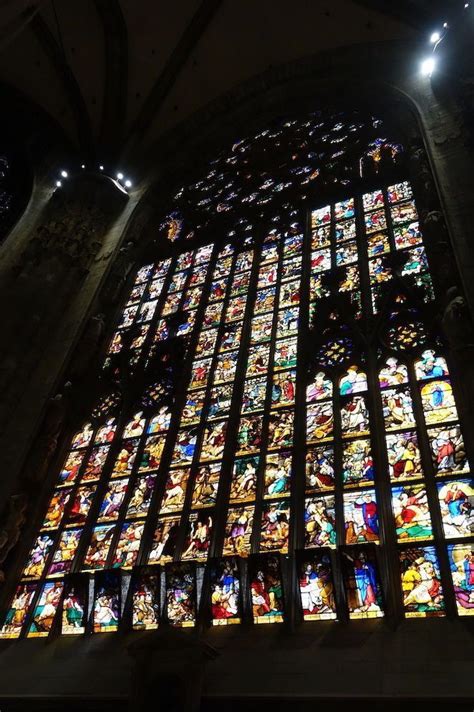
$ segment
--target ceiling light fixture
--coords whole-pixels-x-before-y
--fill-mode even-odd
[[[423,76],[428,76],[429,78],[432,74],[436,66],[436,62],[434,58],[432,57],[431,57],[424,60],[421,65],[421,72]]]

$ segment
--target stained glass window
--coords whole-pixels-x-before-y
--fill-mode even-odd
[[[222,176],[246,163],[255,145],[241,140],[213,164],[206,178],[176,192],[174,209],[156,225],[162,241],[155,260],[136,269],[104,353],[101,382],[108,385],[66,444],[51,492],[0,631],[0,637],[48,635],[58,614],[62,634],[157,628],[162,619],[177,627],[195,626],[201,616],[215,626],[252,620],[257,624],[284,622],[288,606],[296,605],[304,621],[384,617],[390,599],[409,617],[444,616],[449,595],[461,616],[474,611],[472,560],[473,486],[446,353],[440,338],[425,326],[434,291],[414,197],[403,163],[394,164],[390,181],[376,172],[383,146],[399,159],[403,148],[373,135],[360,121],[349,122],[324,141],[353,141],[345,162],[333,159],[334,181],[324,176],[330,164],[306,170],[303,160],[319,164],[326,155],[320,140],[326,124],[311,118],[303,132],[321,151],[301,149],[300,159],[281,167],[282,180],[249,168],[253,188],[243,185],[241,174],[227,184]],[[280,158],[302,127],[291,123],[254,139],[276,144]],[[236,220],[216,218],[212,240],[206,231],[213,210],[228,214],[239,201],[245,208]],[[376,169],[367,182],[359,169],[369,157]],[[187,207],[196,207],[192,227]],[[131,574],[129,589],[120,585]]]

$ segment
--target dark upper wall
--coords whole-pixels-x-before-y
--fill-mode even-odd
[[[60,126],[83,155],[116,157],[124,145],[142,150],[164,133],[223,93],[265,70],[326,50],[375,41],[408,40],[418,37],[419,31],[412,26],[421,18],[410,10],[410,1],[396,5],[407,5],[405,16],[394,17],[384,8],[380,11],[351,0],[332,0],[328,3],[299,0],[290,4],[283,0],[241,1],[237,6],[230,0],[181,0],[179,4],[146,0],[79,0],[67,3],[39,2],[27,9],[27,3],[17,3],[16,13],[9,7],[0,9],[0,79],[15,87],[43,108]],[[108,145],[113,138],[113,149]]]

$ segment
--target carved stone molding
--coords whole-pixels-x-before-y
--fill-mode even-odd
[[[127,197],[109,178],[85,175],[70,180],[61,190],[55,191],[32,231],[32,235],[16,261],[4,286],[2,304],[14,304],[15,308],[5,309],[2,316],[2,346],[0,350],[0,385],[3,395],[0,413],[0,426],[10,409],[11,399],[18,397],[18,390],[26,381],[65,310],[77,294],[94,260],[102,248],[109,227],[122,208]]]

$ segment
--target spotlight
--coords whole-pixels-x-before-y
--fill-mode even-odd
[[[99,165],[99,169],[102,171],[104,170],[104,166],[103,165]]]
[[[469,4],[467,1],[464,5],[465,10],[466,9],[469,8]]]
[[[130,180],[126,180],[125,182],[125,186],[128,188],[130,188],[132,186],[132,182]]]
[[[67,171],[63,170],[61,171],[61,175],[63,178],[67,178],[68,176],[68,175]]]
[[[439,41],[441,37],[439,32],[434,32],[431,34],[430,41],[433,45]]]
[[[59,180],[56,181],[56,185],[59,189],[62,185],[62,182]]]
[[[443,23],[443,28],[446,28],[444,29],[448,28],[448,23],[446,22]]]
[[[82,164],[81,167],[83,169],[85,169],[85,164]]]
[[[117,178],[118,180],[122,180],[124,176],[123,177],[123,173],[119,172],[118,174],[117,172]]]
[[[423,76],[428,76],[429,78],[432,74],[436,66],[436,62],[434,58],[432,57],[431,57],[424,60],[421,65],[421,72]]]

